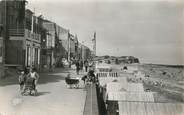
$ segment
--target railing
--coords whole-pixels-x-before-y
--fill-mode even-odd
[[[112,70],[109,68],[98,68],[96,69],[100,72],[110,72]]]
[[[9,35],[12,36],[24,36],[24,29],[9,29]]]
[[[96,75],[98,77],[119,77],[120,76],[118,72],[97,72]]]
[[[40,41],[41,35],[39,34],[33,33],[32,34],[30,30],[26,29],[25,30],[25,37],[29,39],[33,39],[39,41]]]

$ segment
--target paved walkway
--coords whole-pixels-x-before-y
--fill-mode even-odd
[[[83,113],[85,103],[86,95],[86,91],[84,90],[84,86],[81,80],[80,83],[80,88],[78,89],[68,89],[64,80],[64,79],[68,73],[70,71],[72,76],[76,76],[75,72],[73,70],[61,69],[56,69],[56,71],[52,73],[47,73],[41,74],[38,87],[37,86],[38,92],[38,96],[35,97],[31,96],[21,96],[19,93],[19,87],[17,83],[17,79],[15,78],[8,78],[4,80],[1,80],[0,85],[0,115],[82,115]],[[83,75],[78,75],[79,78]]]

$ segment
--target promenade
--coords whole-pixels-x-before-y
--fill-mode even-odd
[[[74,70],[68,69],[57,69],[53,72],[40,74],[40,76],[39,83],[37,88],[38,90],[38,95],[36,96],[21,96],[19,92],[19,88],[17,76],[1,80],[0,85],[0,115],[62,115],[81,115],[83,114],[86,96],[86,90],[84,89],[84,85],[82,81],[80,81],[80,88],[78,89],[71,89],[67,88],[65,81],[65,77],[67,76],[68,72],[70,72],[72,77],[81,77],[82,75],[83,74],[77,75],[76,75]]]

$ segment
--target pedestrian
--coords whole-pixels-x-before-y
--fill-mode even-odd
[[[84,63],[85,67],[85,71],[87,72],[88,71],[88,67],[89,65],[87,60],[86,59]]]
[[[23,90],[26,78],[26,74],[24,70],[21,70],[21,74],[20,74],[18,79],[19,81],[20,89],[21,93]]]
[[[80,69],[82,73],[83,71],[83,61],[81,59],[80,64]]]
[[[90,69],[92,70],[89,70],[88,75],[90,79],[90,82],[95,83],[96,82],[95,73],[94,75],[94,70]]]
[[[79,74],[80,66],[79,61],[76,61],[75,66],[76,64],[76,72],[78,76]]]
[[[84,83],[85,86],[86,83],[87,75],[84,75],[82,78],[82,79]]]
[[[36,70],[36,68],[31,68],[30,70],[30,74],[29,72],[28,77],[34,78],[33,85],[34,85],[34,89],[36,89],[37,83],[38,83],[39,75]]]

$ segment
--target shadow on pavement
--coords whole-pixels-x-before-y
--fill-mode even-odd
[[[65,71],[60,70],[60,73],[59,70],[55,71],[57,72],[45,73],[40,73],[40,77],[38,83],[39,84],[45,84],[54,82],[58,82],[62,80],[65,80],[65,76],[66,76],[68,72],[67,70]],[[14,77],[9,77],[2,79],[0,79],[0,86],[16,85],[19,85],[18,80],[18,76],[12,76]]]
[[[38,96],[47,95],[45,94],[50,94],[50,92],[39,92],[36,94],[36,98]]]
[[[53,82],[58,82],[62,80],[65,80],[65,75],[54,75],[48,74],[50,75],[44,74],[42,74],[38,82],[38,84],[45,84]]]

